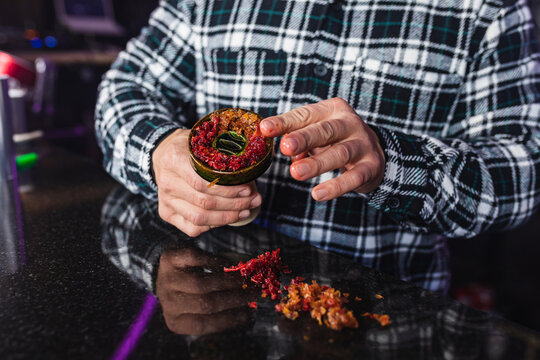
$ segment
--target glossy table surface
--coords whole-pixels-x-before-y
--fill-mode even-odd
[[[238,228],[219,228],[196,239],[190,239],[158,219],[156,204],[127,192],[107,176],[95,163],[59,150],[46,150],[41,154],[38,165],[19,179],[31,188],[21,195],[23,229],[19,229],[13,220],[13,234],[19,237],[15,258],[16,266],[0,267],[0,359],[68,358],[213,359],[469,359],[540,359],[540,334],[508,321],[467,307],[449,298],[432,293],[373,270],[365,268],[345,258],[312,247],[255,225]],[[213,267],[214,263],[233,264],[268,250],[280,248],[283,262],[288,265],[294,274],[350,293],[349,306],[357,316],[360,328],[333,332],[305,315],[292,322],[274,311],[274,301],[260,298],[256,292],[242,289],[240,280]],[[375,321],[361,316],[365,312],[388,314],[392,322],[383,328]],[[247,302],[254,299],[258,304],[256,311],[247,307]]]

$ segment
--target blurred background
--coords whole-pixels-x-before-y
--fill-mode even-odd
[[[24,143],[36,138],[44,138],[54,144],[101,163],[101,154],[97,147],[93,131],[93,115],[96,98],[96,90],[101,77],[130,37],[136,36],[146,23],[150,13],[157,6],[158,0],[0,0],[0,73],[14,73],[19,81],[11,85],[10,96],[15,99],[13,111],[17,121],[14,127],[15,139],[24,150]],[[453,274],[451,296],[470,306],[497,314],[533,329],[540,330],[540,213],[527,224],[510,232],[488,234],[475,239],[449,241],[452,258],[451,263]],[[540,19],[540,0],[531,0],[530,4],[537,23]]]

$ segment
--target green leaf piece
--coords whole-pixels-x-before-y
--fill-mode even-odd
[[[246,137],[237,133],[233,131],[229,131],[221,134],[217,137],[213,145],[215,149],[226,155],[233,155],[237,156],[241,154],[245,149],[247,145],[247,141]]]

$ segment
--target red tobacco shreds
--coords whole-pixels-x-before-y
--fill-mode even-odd
[[[224,268],[225,272],[239,271],[244,278],[249,279],[258,286],[261,287],[262,295],[264,297],[268,296],[273,300],[281,300],[280,279],[281,272],[285,271],[289,271],[288,267],[282,264],[281,258],[279,257],[280,249],[279,249],[259,255],[255,258],[250,260],[245,263],[240,262],[237,266],[233,266],[228,268]]]
[[[291,280],[289,285],[282,286],[284,290],[288,292],[287,298],[275,305],[276,312],[280,312],[287,318],[293,320],[299,317],[300,312],[309,312],[312,318],[317,320],[320,325],[325,325],[334,330],[340,330],[346,327],[353,328],[358,328],[358,322],[352,311],[343,306],[348,302],[349,293],[342,293],[334,288],[324,285],[320,286],[313,280],[311,285],[304,282],[305,278],[298,276]],[[279,255],[279,249],[261,254],[245,263],[241,262],[235,266],[224,268],[225,272],[239,271],[244,278],[251,281],[261,288],[261,298],[270,296],[272,300],[281,300],[280,279],[281,273],[290,273],[290,269],[283,264]],[[365,312],[362,316],[378,321],[382,327],[391,323],[388,315],[382,315]],[[247,304],[252,308],[257,308],[257,303],[253,301]],[[359,297],[355,296],[355,301],[362,301]],[[376,294],[376,297],[382,299],[382,295]]]
[[[217,114],[220,116],[213,115],[211,120],[205,122],[198,126],[194,131],[191,140],[191,145],[193,153],[197,158],[206,163],[214,169],[225,171],[235,171],[255,164],[266,152],[266,145],[265,138],[261,136],[258,127],[258,119],[256,115],[239,111],[232,110]],[[221,133],[231,127],[232,130],[239,131],[243,130],[236,127],[232,124],[236,121],[242,126],[242,116],[254,116],[257,121],[257,130],[249,133],[244,133],[248,141],[245,151],[240,155],[228,155],[224,154],[212,147],[214,139]]]

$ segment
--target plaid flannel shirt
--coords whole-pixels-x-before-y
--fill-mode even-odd
[[[485,231],[506,229],[524,223],[538,207],[540,195],[539,55],[530,11],[525,1],[338,0],[305,0],[289,1],[267,0],[163,0],[138,38],[131,40],[101,83],[96,115],[96,130],[107,170],[130,190],[155,199],[157,187],[151,175],[151,152],[163,137],[178,127],[189,128],[197,118],[216,109],[233,106],[252,109],[265,117],[284,112],[303,105],[338,96],[346,100],[378,134],[387,158],[384,182],[370,194],[349,193],[329,202],[317,203],[310,196],[311,187],[340,174],[336,170],[304,182],[295,181],[288,173],[289,160],[277,151],[272,167],[256,181],[264,200],[258,223],[321,247],[349,255],[364,264],[433,290],[444,290],[448,283],[446,237],[471,237]]]

